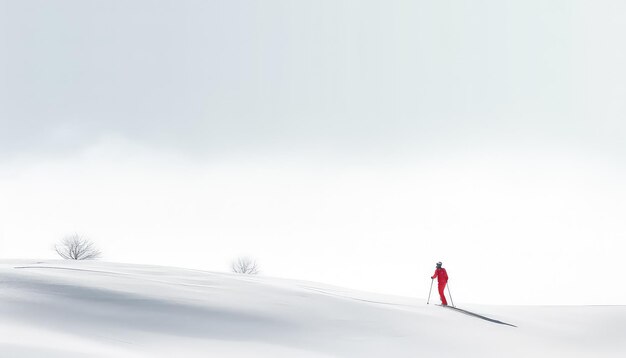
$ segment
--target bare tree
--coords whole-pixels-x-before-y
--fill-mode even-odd
[[[68,236],[61,240],[59,244],[55,245],[56,252],[63,258],[67,260],[87,260],[99,258],[101,256],[101,252],[96,248],[94,243],[78,234],[74,234]]]
[[[240,257],[232,262],[231,268],[234,273],[245,274],[255,275],[259,273],[257,262],[255,260],[248,257]]]

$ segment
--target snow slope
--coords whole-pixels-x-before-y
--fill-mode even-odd
[[[425,304],[425,300],[370,294],[315,283],[207,272],[174,268],[94,262],[40,261],[0,261],[0,357],[22,358],[129,357],[418,357],[626,357],[626,306],[582,306],[558,307],[536,306],[473,306],[455,302],[462,308],[518,327],[496,323],[446,308]]]

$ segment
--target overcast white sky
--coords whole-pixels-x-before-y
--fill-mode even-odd
[[[426,298],[435,261],[442,260],[450,273],[453,297],[457,302],[544,304],[625,304],[626,298],[624,254],[626,234],[626,87],[625,2],[617,0],[333,1],[17,1],[0,0],[0,258],[55,258],[51,245],[68,233],[81,232],[100,244],[106,260],[169,265],[224,271],[238,255],[256,256],[265,275],[313,280],[379,292]]]

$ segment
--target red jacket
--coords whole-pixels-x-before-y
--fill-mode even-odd
[[[439,283],[447,283],[448,280],[448,276],[446,270],[443,268],[437,268],[433,276],[431,277],[432,279],[437,278]]]

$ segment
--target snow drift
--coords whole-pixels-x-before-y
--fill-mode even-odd
[[[315,283],[207,272],[174,268],[93,262],[47,261],[0,261],[0,357],[22,358],[129,357],[418,357],[622,357],[626,355],[626,306],[478,306],[455,303],[474,315],[425,303],[425,299],[404,298],[359,292]]]

